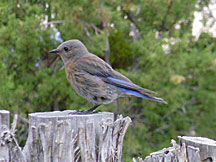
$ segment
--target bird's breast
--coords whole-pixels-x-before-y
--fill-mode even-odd
[[[65,65],[65,69],[67,78],[71,83],[72,79],[72,78],[76,71],[77,71],[75,66],[77,59],[73,59],[75,60],[72,60]]]

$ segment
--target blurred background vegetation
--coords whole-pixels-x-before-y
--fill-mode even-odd
[[[128,77],[134,82],[146,88],[159,92],[159,96],[167,101],[168,105],[133,97],[120,99],[115,103],[99,107],[103,111],[110,111],[132,117],[133,122],[128,131],[125,138],[123,154],[123,160],[127,162],[131,161],[132,157],[144,157],[157,150],[170,146],[170,139],[177,139],[177,135],[204,136],[216,139],[216,42],[214,32],[215,14],[211,9],[214,5],[213,1],[180,0],[63,0],[1,0],[0,5],[0,108],[10,110],[12,114],[18,113],[20,117],[17,134],[20,143],[24,145],[28,130],[27,117],[28,113],[39,111],[47,111],[71,109],[89,109],[92,105],[76,94],[65,77],[62,61],[54,55],[49,54],[48,51],[56,47],[63,41],[71,39],[79,39],[86,45],[90,52],[94,53],[111,64],[116,69]],[[196,14],[202,15],[197,24],[194,23]]]

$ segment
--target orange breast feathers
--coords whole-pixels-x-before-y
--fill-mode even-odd
[[[75,59],[71,61],[65,65],[65,69],[67,78],[70,82],[72,80],[72,76],[73,74],[76,70],[75,65],[75,61],[76,63],[77,59]]]

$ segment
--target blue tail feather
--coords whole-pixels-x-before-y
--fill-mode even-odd
[[[114,85],[118,87],[124,88],[130,90],[136,91],[141,93],[142,94],[148,93],[152,94],[156,94],[156,92],[143,88],[133,83],[132,82],[117,78],[109,77],[107,77],[104,81],[113,85]]]
[[[144,98],[156,101],[164,103],[163,99],[159,98],[156,98],[155,96],[155,98],[145,94],[139,92],[134,90],[124,88],[120,87],[118,87],[118,89],[124,92],[126,92],[130,94],[135,96]]]

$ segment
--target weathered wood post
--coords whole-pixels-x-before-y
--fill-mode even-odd
[[[12,140],[13,146],[10,145],[10,153],[11,161],[22,162],[121,162],[123,139],[127,129],[132,120],[128,117],[124,118],[122,116],[118,116],[117,120],[114,122],[114,114],[109,112],[102,112],[90,114],[72,114],[76,111],[59,111],[51,112],[35,113],[29,114],[29,125],[28,138],[25,146],[23,150],[18,146],[17,142]]]
[[[187,152],[187,156],[190,161],[195,161],[200,162],[198,161],[212,162],[216,162],[216,141],[203,137],[192,137],[184,136],[182,137],[180,136],[178,137],[180,141],[180,146],[185,145],[186,150]]]
[[[142,158],[138,158],[138,161],[134,158],[133,157],[133,162],[182,162],[216,162],[216,141],[203,137],[198,137],[182,136],[184,137],[178,136],[180,144],[177,144],[175,140],[170,140],[173,145],[173,147],[165,148],[161,150],[152,153],[143,160]]]
[[[77,114],[73,110],[37,113],[29,114],[29,125],[28,138],[24,148],[19,147],[18,143],[15,137],[15,130],[17,119],[17,115],[15,115],[14,120],[11,126],[11,130],[9,127],[9,111],[0,110],[0,162],[121,162],[122,150],[124,136],[131,121],[130,117],[123,118],[120,114],[115,121],[114,118],[114,114],[109,112],[104,112],[89,114]],[[138,161],[133,157],[133,162],[192,162],[216,162],[216,141],[203,137],[198,137],[178,136],[180,144],[177,144],[175,140],[170,140],[174,147],[165,148],[159,151],[152,153],[144,159],[138,157]]]
[[[5,136],[7,135],[5,134],[4,133],[4,132],[9,130],[10,120],[10,112],[6,110],[0,110],[0,132],[1,138],[7,138]],[[9,161],[9,148],[6,146],[5,141],[6,140],[0,140],[0,162],[5,162]]]

